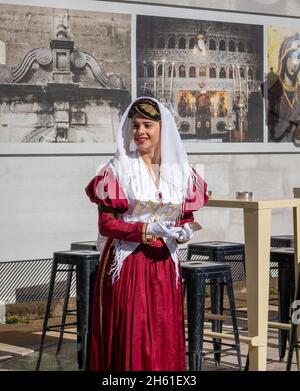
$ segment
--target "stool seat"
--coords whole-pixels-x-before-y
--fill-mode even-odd
[[[182,275],[185,280],[187,296],[188,337],[188,342],[189,370],[202,370],[203,342],[204,328],[205,306],[205,289],[207,281],[211,284],[212,292],[216,291],[217,295],[213,293],[211,297],[212,307],[212,313],[217,313],[215,302],[217,296],[217,302],[219,297],[219,292],[218,290],[220,285],[226,285],[227,289],[235,341],[234,345],[222,343],[220,339],[213,338],[214,350],[215,355],[221,351],[221,344],[236,349],[239,369],[241,369],[241,361],[240,346],[237,323],[232,280],[231,274],[230,265],[224,263],[197,261],[187,261],[181,263],[182,269]],[[213,331],[217,331],[216,326],[218,321],[214,320],[212,324]]]
[[[70,249],[73,250],[80,250],[84,249],[85,250],[98,251],[97,248],[97,241],[84,241],[80,242],[75,242],[71,243],[71,245]]]
[[[196,272],[197,274],[204,273],[202,274],[208,273],[212,273],[215,271],[219,273],[220,272],[225,271],[227,272],[230,267],[229,265],[223,263],[213,262],[204,261],[200,261],[194,260],[196,261],[187,261],[182,264],[182,271],[183,275],[184,275],[192,271]]]
[[[42,357],[45,336],[47,331],[55,331],[60,333],[60,337],[57,350],[57,355],[61,347],[63,332],[75,333],[64,329],[66,325],[77,325],[77,357],[79,368],[86,370],[88,366],[89,354],[89,347],[90,341],[89,337],[91,325],[91,310],[93,293],[99,262],[99,252],[91,250],[70,250],[64,251],[54,252],[50,281],[42,334],[36,370],[39,369]],[[67,274],[66,287],[62,320],[61,324],[48,326],[48,323],[57,273],[66,272]],[[66,323],[66,317],[72,276],[74,268],[76,271],[76,289],[77,293],[76,297],[77,311],[76,309],[77,319],[77,323]],[[61,268],[62,265],[67,265],[67,268]]]
[[[272,248],[271,251],[271,255],[275,256],[274,257],[278,256],[278,259],[288,259],[285,256],[288,254],[293,256],[294,254],[294,248],[292,247],[282,247],[280,248]]]
[[[206,247],[209,249],[220,249],[220,245],[223,249],[228,249],[233,248],[237,246],[239,247],[243,247],[244,245],[240,243],[233,242],[217,241],[208,241],[206,242],[197,242],[189,244],[190,247],[196,247],[200,245],[201,246]]]
[[[278,235],[276,236],[272,236],[271,239],[271,247],[294,247],[294,236],[292,235]]]
[[[226,262],[231,265],[231,269],[232,277],[234,281],[245,280],[245,249],[244,244],[240,243],[233,242],[217,241],[209,241],[205,242],[199,242],[193,243],[188,245],[188,249],[187,260],[201,260],[213,262]]]
[[[98,262],[99,260],[99,252],[94,250],[81,249],[75,250],[77,249],[71,249],[73,250],[68,250],[64,251],[54,252],[54,257],[53,262],[55,262],[59,264],[65,264],[77,266],[82,266],[82,262],[90,262],[90,261],[94,262]]]

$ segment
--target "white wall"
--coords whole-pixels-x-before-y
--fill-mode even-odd
[[[300,16],[300,0],[182,0],[178,1],[174,0],[151,0],[151,4],[165,4],[172,5],[189,6],[211,8],[215,9],[230,10],[250,12],[259,13],[268,13],[272,14],[285,15]],[[143,2],[143,0],[131,0],[138,2]]]
[[[95,173],[97,165],[108,160],[109,156],[78,156],[0,157],[0,261],[9,260],[50,257],[54,251],[69,249],[70,242],[84,240],[94,240],[97,235],[97,211],[95,206],[90,203],[84,192],[84,188]],[[235,191],[252,190],[255,196],[267,197],[292,198],[292,187],[300,187],[300,154],[266,154],[260,155],[189,155],[191,163],[205,163],[205,177],[214,195],[234,195]],[[242,212],[238,210],[225,210],[209,208],[197,214],[197,218],[204,228],[194,240],[243,240],[242,221]],[[186,5],[194,5],[214,8],[285,14],[300,15],[300,1],[277,1],[267,7],[258,1],[209,0],[204,1],[172,0],[163,3]],[[291,212],[286,210],[276,210],[273,215],[272,234],[285,234],[292,233],[292,219]],[[271,4],[271,0],[263,2]],[[153,4],[160,2],[152,0]]]
[[[65,157],[1,157],[0,174],[1,191],[0,196],[0,260],[6,260],[50,257],[54,251],[69,249],[71,241],[94,240],[97,235],[97,211],[95,205],[90,203],[84,192],[84,188],[92,177],[98,164],[109,160],[106,156],[89,156]],[[300,155],[279,155],[197,155],[190,156],[190,161],[194,163],[202,162],[205,166],[205,178],[214,195],[234,195],[236,190],[252,190],[257,197],[293,198],[292,188],[296,186],[300,187],[300,177],[299,173]],[[242,220],[242,212],[238,210],[208,208],[196,214],[197,219],[204,228],[194,240],[226,240],[239,241],[243,240]],[[273,234],[292,234],[292,216],[289,210],[276,210],[273,215]]]

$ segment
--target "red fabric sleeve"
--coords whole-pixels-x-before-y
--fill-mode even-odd
[[[134,242],[138,242],[142,243],[142,228],[144,224],[143,222],[130,223],[122,221],[119,219],[114,217],[113,213],[110,213],[99,211],[99,217],[98,221],[99,229],[100,234],[107,237],[123,240]]]
[[[192,183],[187,193],[184,204],[183,209],[183,215],[185,215],[198,210],[204,207],[208,201],[207,188],[207,184],[202,178],[196,171],[195,169],[192,169]]]
[[[208,200],[207,189],[207,184],[197,172],[193,168],[192,175],[192,185],[187,194],[183,206],[183,211],[180,219],[177,225],[180,226],[186,223],[194,222],[194,217],[193,212],[198,210],[203,207],[204,207]]]
[[[122,189],[119,185],[118,181],[110,166],[105,166],[96,177],[93,178],[87,186],[85,190],[87,195],[90,199],[90,201],[98,205],[98,226],[100,234],[106,237],[142,243],[142,230],[144,223],[140,222],[130,223],[120,220],[117,215],[125,212],[128,208],[128,201]]]

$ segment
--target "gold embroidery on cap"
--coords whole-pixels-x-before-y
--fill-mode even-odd
[[[147,103],[143,103],[138,105],[146,112],[147,113],[148,113],[152,116],[158,115],[159,114],[157,110],[151,105]]]

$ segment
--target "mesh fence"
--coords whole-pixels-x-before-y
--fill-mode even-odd
[[[10,303],[36,301],[42,301],[47,300],[48,288],[52,266],[52,258],[45,258],[43,259],[38,259],[24,260],[0,262],[0,301],[6,303]],[[54,294],[55,299],[63,298],[64,296],[66,285],[67,273],[57,273]],[[76,295],[75,273],[74,271],[72,278],[72,282],[70,294],[71,297]]]

